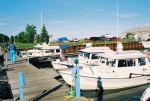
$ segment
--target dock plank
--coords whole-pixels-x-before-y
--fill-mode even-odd
[[[24,100],[27,101],[62,101],[62,97],[66,95],[65,91],[69,88],[61,83],[54,78],[60,75],[55,71],[52,69],[44,68],[46,69],[39,69],[35,67],[31,64],[28,64],[24,58],[18,57],[17,58],[17,62],[15,63],[10,63],[12,62],[8,61],[8,70],[7,72],[8,78],[10,85],[13,97],[19,97],[18,80],[18,73],[19,71],[23,72],[24,76],[25,76],[26,84],[23,88],[24,94]],[[69,101],[81,101],[77,98],[74,98]]]

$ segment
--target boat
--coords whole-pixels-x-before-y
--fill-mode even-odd
[[[29,57],[43,57],[46,56],[44,57],[51,56],[58,56],[62,53],[62,49],[58,46],[47,46],[40,48],[40,51],[33,52],[29,54]]]
[[[27,57],[27,52],[28,54],[28,56],[31,57],[40,57],[49,56],[53,56],[58,55],[58,56],[62,53],[62,49],[58,46],[49,45],[45,43],[41,44],[43,45],[38,44],[35,46],[34,46],[32,50],[22,51],[20,51],[22,57]]]
[[[113,52],[96,54],[99,58],[99,65],[89,65],[85,64],[82,66],[80,66],[80,76],[79,74],[80,80],[80,89],[83,90],[98,90],[102,89],[107,90],[117,90],[126,88],[131,87],[133,87],[141,85],[148,83],[150,83],[150,81],[148,81],[149,77],[147,76],[142,76],[145,75],[150,75],[150,70],[149,63],[147,55],[143,53],[140,51],[132,50],[128,50],[130,51]],[[71,76],[72,70],[60,70],[59,73],[66,82],[67,84],[72,85],[72,80],[75,79]]]
[[[20,51],[20,56],[22,57],[26,57],[26,53],[28,52],[28,54],[32,54],[32,53],[41,51],[41,48],[47,46],[49,46],[45,43],[41,44],[43,45],[39,44],[38,44],[32,47],[34,48],[26,51]]]
[[[74,64],[74,60],[77,59],[79,60],[79,62],[78,66],[80,66],[80,64],[85,64],[83,63],[90,64],[96,64],[98,59],[99,58],[95,55],[98,53],[108,52],[112,52],[114,50],[112,50],[108,47],[104,46],[98,47],[93,47],[91,43],[87,43],[86,46],[87,47],[78,51],[78,56],[76,57],[71,57],[70,59],[70,57],[64,60],[65,59],[60,60],[62,59],[58,59],[54,61],[51,61],[51,62],[53,66],[54,70],[59,70],[69,68],[71,68],[77,64]]]

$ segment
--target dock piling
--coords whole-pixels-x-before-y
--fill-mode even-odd
[[[24,101],[23,88],[24,84],[25,86],[25,81],[24,74],[22,72],[18,72],[18,77],[19,83],[18,81],[19,89],[20,101]]]
[[[29,56],[28,52],[26,52],[27,62],[29,65]]]

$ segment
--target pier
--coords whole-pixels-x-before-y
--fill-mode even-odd
[[[25,58],[17,57],[17,61],[14,63],[10,63],[12,62],[8,61],[8,69],[7,73],[9,82],[11,88],[10,89],[12,93],[12,98],[14,98],[15,96],[16,100],[19,96],[18,79],[18,73],[19,71],[23,73],[24,75],[26,84],[25,85],[23,88],[24,97],[24,101],[62,101],[62,97],[67,95],[66,94],[65,91],[69,89],[68,87],[61,83],[57,80],[56,79],[59,74],[55,71],[52,69],[47,68],[43,69],[39,69],[35,67],[31,64],[28,64]],[[79,101],[79,98],[73,98],[68,101]]]
[[[16,101],[20,101],[19,98],[18,76],[18,72],[22,72],[24,74],[25,80],[25,86],[23,86],[23,89],[24,101],[63,101],[62,97],[67,96],[66,92],[69,88],[65,83],[58,73],[55,71],[54,71],[52,67],[44,68],[40,69],[41,67],[39,66],[46,63],[42,62],[44,63],[40,62],[35,64],[37,65],[33,65],[31,61],[31,63],[28,63],[26,58],[20,57],[18,55],[15,63],[10,62],[9,57],[8,60],[8,67],[5,67],[7,71],[8,80],[10,85],[10,89],[11,95],[12,100],[5,100],[8,101],[13,101],[13,97],[14,99],[15,97]],[[88,92],[81,91],[81,94],[86,97],[88,98],[92,98],[92,100],[90,101],[116,101],[128,101],[128,99],[135,96],[140,97],[141,97],[144,90],[150,85],[148,84],[141,86],[127,89],[121,90],[123,91],[117,91],[105,92],[98,91],[92,92],[88,91]],[[87,100],[75,97],[74,98],[67,100],[70,101],[85,101]],[[60,78],[60,80],[57,79]]]

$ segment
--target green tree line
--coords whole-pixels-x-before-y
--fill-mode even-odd
[[[42,29],[40,34],[37,34],[37,30],[36,29],[37,27],[36,26],[27,24],[26,29],[25,27],[25,31],[19,32],[18,35],[14,36],[12,35],[11,34],[10,39],[7,35],[0,33],[0,43],[4,43],[10,41],[14,42],[27,43],[35,43],[44,42],[48,43],[49,39],[49,37],[48,33],[44,24],[43,25]]]

